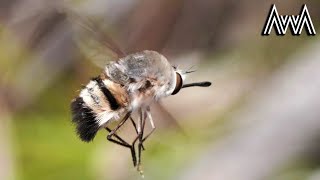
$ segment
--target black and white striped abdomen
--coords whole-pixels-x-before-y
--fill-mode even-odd
[[[72,116],[72,120],[76,125],[77,133],[82,140],[88,142],[93,140],[98,130],[102,127],[109,121],[113,119],[119,119],[119,117],[125,110],[125,104],[122,98],[118,98],[123,96],[118,93],[123,93],[119,88],[120,86],[105,78],[98,77],[91,80],[81,91],[79,96],[72,101],[71,106]]]

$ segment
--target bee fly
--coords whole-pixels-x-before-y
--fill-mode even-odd
[[[155,127],[150,110],[150,104],[165,97],[177,94],[183,88],[195,86],[206,87],[210,86],[211,82],[202,82],[187,84],[184,83],[185,75],[192,71],[182,71],[170,65],[168,61],[164,56],[157,52],[147,50],[132,54],[126,55],[112,42],[110,38],[103,38],[108,40],[104,43],[108,48],[114,52],[120,57],[117,61],[113,61],[106,65],[101,75],[92,79],[81,91],[79,96],[73,100],[71,104],[72,116],[72,120],[76,125],[77,133],[82,140],[87,142],[92,141],[99,130],[105,128],[109,133],[106,138],[112,142],[130,149],[132,157],[133,164],[138,170],[142,174],[140,167],[141,161],[141,150],[144,150],[143,142],[153,133]],[[133,123],[137,136],[131,144],[127,142],[116,133],[128,119]],[[147,119],[150,123],[153,129],[148,134],[144,134],[144,128]],[[113,120],[118,120],[119,124],[113,129],[109,129],[108,124]],[[139,120],[136,124],[131,116],[133,112],[139,112]],[[135,145],[138,141],[138,157],[136,156]],[[87,29],[89,24],[86,23]]]

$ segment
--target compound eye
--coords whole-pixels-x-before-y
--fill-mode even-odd
[[[182,78],[180,74],[176,72],[176,85],[174,90],[171,95],[175,95],[176,94],[181,90],[183,83],[183,82]]]

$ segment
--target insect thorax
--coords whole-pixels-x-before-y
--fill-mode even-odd
[[[117,83],[121,84],[127,88],[128,92],[134,94],[147,95],[156,99],[167,96],[171,94],[175,86],[175,72],[173,68],[164,56],[154,51],[146,51],[148,50],[129,55],[107,65],[105,71],[106,75],[113,81]]]

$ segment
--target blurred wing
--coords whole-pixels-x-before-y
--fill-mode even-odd
[[[93,63],[100,67],[104,67],[108,62],[112,60],[116,60],[126,55],[116,43],[107,35],[107,31],[95,21],[88,17],[82,16],[71,10],[68,10],[67,13],[69,20],[71,21],[75,36],[74,37],[76,43],[82,53],[89,59],[93,61]]]
[[[157,111],[159,112],[161,120],[163,121],[165,125],[170,127],[171,126],[176,129],[182,134],[185,136],[187,136],[187,134],[184,130],[180,125],[176,119],[160,104],[161,103],[156,102],[153,104],[153,108]]]

